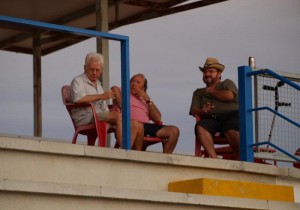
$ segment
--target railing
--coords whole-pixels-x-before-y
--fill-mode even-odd
[[[243,66],[238,68],[238,81],[239,90],[240,122],[241,156],[241,160],[250,162],[254,162],[254,152],[253,147],[258,147],[262,145],[266,145],[268,149],[269,146],[274,148],[285,155],[290,158],[290,161],[294,161],[300,162],[299,158],[292,154],[281,146],[279,146],[271,142],[272,133],[274,128],[274,124],[276,116],[291,124],[295,126],[299,129],[300,128],[300,124],[296,121],[286,116],[279,112],[279,107],[290,107],[292,106],[290,102],[283,102],[279,100],[279,88],[285,84],[297,91],[297,96],[299,95],[300,87],[299,85],[289,79],[278,74],[268,69],[254,70],[248,66]],[[257,94],[253,95],[253,90],[258,87],[253,87],[253,78],[259,75],[267,75],[272,78],[276,79],[275,86],[265,85],[262,86],[262,90],[274,92],[274,109],[269,106],[254,107],[253,99],[256,99]],[[253,125],[257,128],[257,120],[253,123],[253,119],[254,113],[262,111],[266,111],[274,115],[270,121],[271,121],[270,131],[268,135],[268,140],[260,142],[257,139],[257,135],[255,135],[256,140],[253,135],[258,133],[258,129],[255,130]],[[291,139],[285,138],[284,141],[288,141]],[[300,142],[298,136],[296,141]],[[272,157],[273,160],[276,160],[276,157]],[[277,83],[277,79],[279,80]]]
[[[121,76],[122,96],[123,100],[122,101],[122,107],[124,107],[122,110],[122,128],[123,132],[122,139],[122,147],[125,149],[131,149],[130,138],[130,120],[129,97],[129,92],[130,94],[129,85],[129,37],[121,35],[114,34],[91,30],[72,27],[35,21],[25,19],[17,18],[6,16],[0,16],[0,23],[6,23],[7,25],[27,27],[33,29],[44,30],[59,31],[67,34],[71,34],[97,38],[102,38],[111,40],[120,41],[121,45]]]

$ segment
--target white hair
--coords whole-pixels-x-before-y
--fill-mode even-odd
[[[104,58],[102,54],[95,52],[91,52],[87,54],[85,60],[85,65],[89,64],[89,61],[92,59],[99,61],[103,66],[104,64]]]

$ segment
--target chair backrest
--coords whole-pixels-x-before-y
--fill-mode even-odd
[[[223,136],[219,133],[217,133],[213,138],[214,142],[214,145],[218,145],[215,148],[215,150],[218,156],[222,156],[223,159],[228,159],[230,160],[234,159],[233,150],[225,136]],[[200,148],[202,147],[200,143],[196,138],[195,140],[195,156],[200,156],[209,157],[207,153],[204,149]],[[259,150],[261,152],[265,152],[272,153],[276,152],[276,150],[271,148],[266,148],[260,147]],[[268,164],[265,159],[260,159],[256,158],[255,157],[254,162],[259,163]],[[196,120],[196,122],[200,120],[201,120],[199,115],[195,116]],[[273,165],[277,165],[276,161],[274,161]],[[255,153],[257,149],[255,146],[254,149],[253,147]],[[227,145],[225,146],[219,146],[221,145]],[[299,156],[300,154],[300,148],[299,150]],[[299,167],[300,169],[300,165],[299,163]]]
[[[64,85],[61,90],[62,98],[64,106],[65,105],[69,103],[71,103],[71,87],[68,85]]]
[[[98,137],[98,146],[104,147],[106,146],[106,142],[107,132],[113,132],[116,130],[112,128],[107,129],[107,122],[103,121],[100,121],[96,120],[95,122],[88,124],[80,125],[76,125],[75,121],[72,116],[72,110],[78,108],[87,108],[87,107],[91,108],[95,120],[97,117],[95,109],[92,103],[80,104],[74,104],[71,99],[71,87],[68,85],[64,85],[61,89],[62,100],[68,112],[73,124],[75,131],[72,141],[73,144],[76,144],[78,134],[86,135],[87,137],[88,145],[94,145],[97,137]]]
[[[65,106],[68,112],[73,124],[75,131],[77,127],[75,122],[73,118],[72,119],[71,109],[73,109],[69,106],[73,106],[70,104],[72,104],[71,99],[71,87],[68,85],[64,85],[61,90],[62,99],[63,103]]]

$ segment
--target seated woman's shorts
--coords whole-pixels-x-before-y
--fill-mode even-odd
[[[165,127],[165,125],[161,125],[150,123],[144,123],[144,136],[147,137],[145,136],[150,137],[156,137],[156,135],[157,131],[164,127]]]

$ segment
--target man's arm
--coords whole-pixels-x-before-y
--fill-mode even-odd
[[[214,105],[209,102],[208,102],[204,104],[202,108],[196,106],[192,106],[191,109],[190,114],[194,116],[196,115],[200,115],[204,114],[208,112],[215,107],[214,106]]]
[[[146,102],[148,104],[149,112],[149,117],[152,121],[156,122],[161,121],[161,114],[159,110],[149,96],[144,90],[134,89],[131,93],[138,97],[142,97]]]
[[[149,116],[152,121],[157,122],[161,121],[161,114],[159,110],[153,102],[149,102],[148,104],[147,102],[149,109],[149,115],[151,116]]]
[[[88,95],[88,94],[84,86],[84,82],[81,75],[73,79],[70,86],[71,86],[71,95],[73,103],[75,103],[79,104],[92,102],[100,100],[106,100],[114,97],[113,91],[110,90],[102,93],[103,94],[98,94]]]
[[[137,90],[136,94],[142,97],[146,102],[148,106],[149,110],[149,117],[152,121],[157,122],[161,121],[161,114],[159,110],[152,100],[146,92],[142,90]]]
[[[233,101],[234,97],[234,93],[230,90],[217,90],[210,87],[207,87],[206,90],[207,93],[216,98],[219,100],[227,102]]]
[[[114,97],[113,91],[110,90],[103,93],[103,94],[87,95],[74,102],[74,103],[79,104],[92,102],[100,100],[107,100],[111,98],[115,98]]]
[[[229,102],[234,101],[235,98],[238,93],[238,90],[235,84],[232,80],[227,79],[222,82],[221,89],[215,89],[212,87],[207,87],[205,90],[206,92],[217,99],[221,100],[222,101]]]
[[[121,111],[122,107],[122,95],[119,87],[115,86],[114,85],[111,89],[114,93],[115,98],[113,100],[113,104],[117,106]]]
[[[202,113],[202,109],[198,107],[194,106],[192,107],[191,108],[190,114],[194,116],[196,115],[200,115]]]

